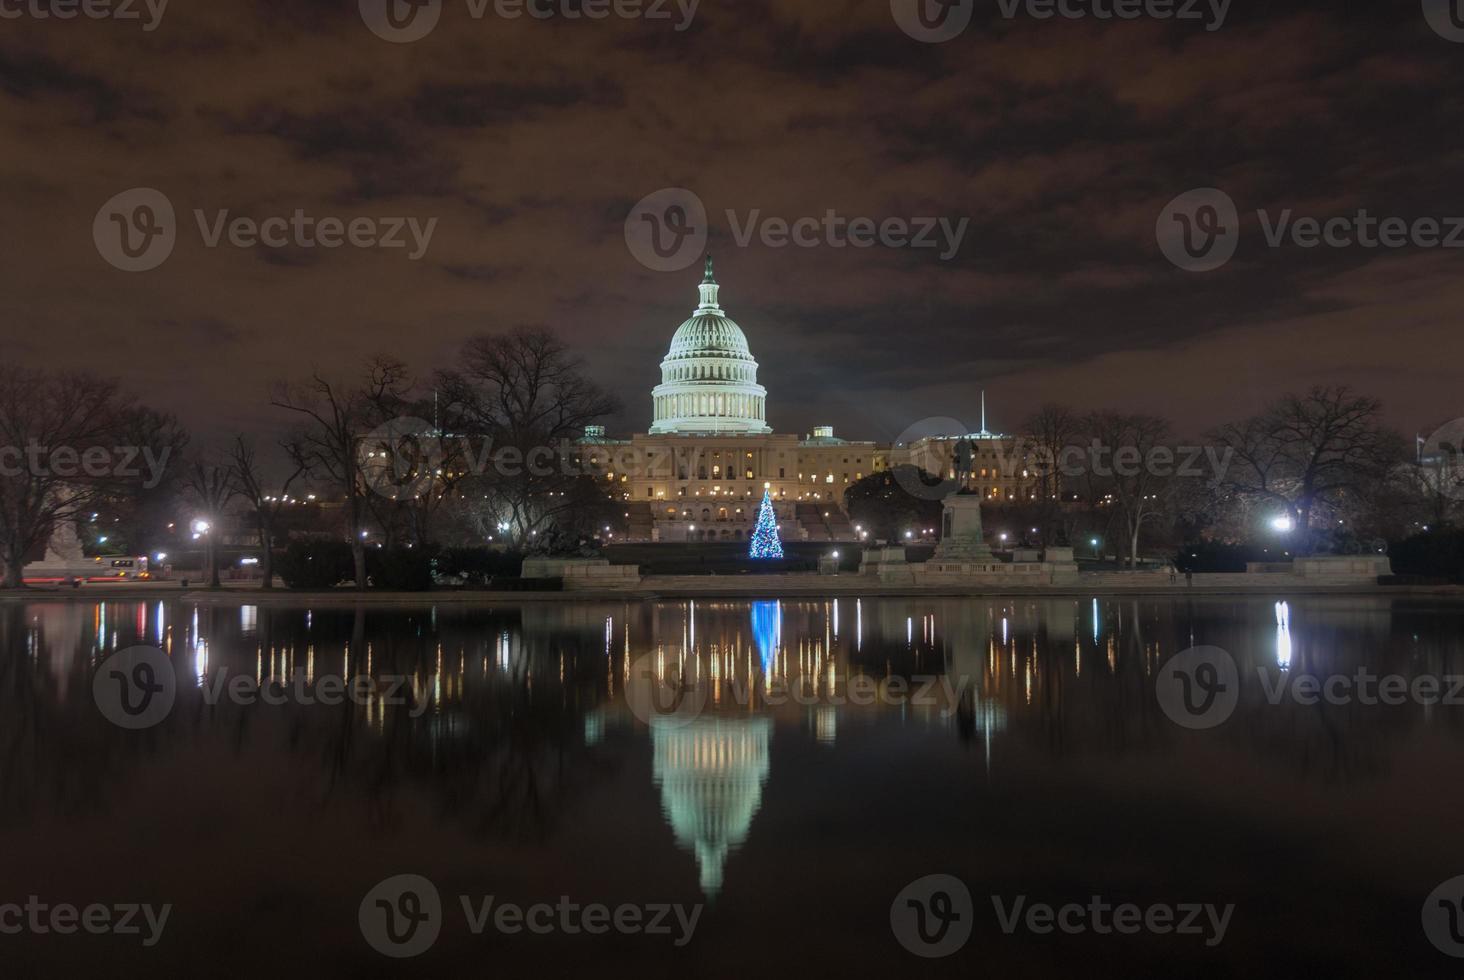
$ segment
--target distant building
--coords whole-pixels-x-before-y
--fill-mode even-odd
[[[661,365],[662,383],[652,390],[653,420],[649,432],[623,440],[608,438],[602,426],[589,426],[579,446],[581,464],[608,484],[611,493],[627,503],[630,541],[736,541],[750,538],[763,489],[771,491],[784,540],[852,541],[859,538],[844,509],[844,492],[854,481],[908,461],[933,473],[953,471],[960,440],[973,447],[968,485],[997,501],[1035,495],[1035,478],[1021,464],[1017,438],[986,432],[970,433],[933,436],[907,446],[837,438],[831,426],[818,426],[808,437],[774,433],[766,420],[768,391],[756,381],[758,366],[741,327],[721,308],[718,285],[708,256],[696,310],[675,332]]]

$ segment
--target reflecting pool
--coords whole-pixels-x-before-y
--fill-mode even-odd
[[[0,962],[13,977],[92,968],[123,976],[189,971],[225,975],[593,970],[647,976],[997,971],[998,975],[1442,975],[1452,964],[1428,939],[1419,916],[1433,889],[1464,871],[1458,778],[1464,756],[1464,704],[1449,696],[1452,676],[1464,675],[1464,604],[1444,600],[1268,596],[1264,598],[916,599],[523,603],[405,607],[167,602],[0,602]],[[1195,647],[1223,649],[1235,668],[1231,713],[1211,728],[1175,723],[1155,690],[1167,662]],[[442,906],[432,939],[411,959],[384,956],[363,931],[373,906],[426,920],[431,910],[372,890],[400,874],[431,881]],[[895,922],[910,884],[933,874],[959,879],[971,895],[930,905],[929,940],[954,912],[970,936],[948,957],[921,959]],[[17,929],[31,896],[50,905],[169,908],[165,929],[93,933],[64,917]],[[1165,928],[1153,908],[1230,907],[1223,933]],[[640,927],[579,921],[566,907],[640,907]],[[694,929],[647,930],[648,909],[697,909]],[[1106,928],[1094,900],[1151,916],[1140,929]],[[476,910],[545,905],[542,931]],[[1061,924],[1010,910],[1083,905]]]

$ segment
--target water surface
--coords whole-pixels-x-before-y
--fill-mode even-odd
[[[583,602],[401,609],[139,602],[0,604],[0,900],[168,902],[175,906],[163,940],[150,950],[116,936],[0,935],[0,961],[14,977],[92,968],[123,976],[173,971],[222,976],[569,971],[647,976],[858,975],[912,970],[1005,975],[1431,975],[1453,965],[1426,943],[1418,919],[1424,896],[1463,869],[1460,706],[1267,704],[1255,673],[1464,674],[1464,604],[1419,599],[1291,597],[1280,621],[1275,598]],[[357,908],[373,884],[401,872],[428,876],[451,903],[461,894],[516,900],[703,904],[694,938],[681,948],[658,936],[473,935],[450,919],[432,950],[411,961],[386,960],[363,942]],[[1002,935],[989,896],[1049,902],[1234,903],[1233,921],[1218,947],[1186,936]],[[1169,721],[1154,698],[1154,674],[1170,655],[1199,644],[1228,649],[1248,679],[1236,715],[1213,731],[1189,731]],[[891,934],[890,903],[910,881],[935,872],[961,877],[976,898],[975,935],[961,952],[941,962],[916,959]],[[110,654],[141,643],[165,650],[179,680],[176,705],[160,725],[126,732],[104,718],[93,698],[92,673]],[[385,683],[361,704],[241,703],[208,694],[229,678],[291,678],[406,678],[395,699]],[[635,687],[645,672],[696,679],[700,713],[649,714]],[[879,686],[874,703],[851,703],[851,692]]]

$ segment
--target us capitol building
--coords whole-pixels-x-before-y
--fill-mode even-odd
[[[653,422],[648,433],[621,440],[607,438],[603,426],[589,426],[580,445],[581,461],[626,502],[631,541],[732,541],[749,539],[764,488],[772,494],[783,540],[857,541],[860,537],[844,509],[844,492],[854,481],[911,461],[934,473],[949,466],[956,440],[969,439],[975,448],[970,486],[992,501],[1034,499],[1036,479],[1025,472],[1001,473],[1001,460],[1014,458],[1015,438],[985,431],[965,433],[928,437],[906,446],[835,438],[831,425],[816,427],[808,437],[775,433],[767,422],[768,391],[757,380],[758,366],[742,328],[724,311],[709,255],[695,311],[675,332],[661,367],[662,382],[652,390]]]

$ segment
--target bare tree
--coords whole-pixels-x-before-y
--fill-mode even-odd
[[[486,460],[491,447],[493,463],[468,483],[467,491],[488,506],[508,528],[508,534],[522,544],[583,508],[585,503],[571,459],[574,442],[583,436],[584,428],[614,411],[617,403],[584,374],[582,364],[551,331],[525,327],[507,335],[479,337],[469,342],[460,357],[461,368],[439,374],[439,385],[454,428],[482,443],[471,452],[480,460]]]
[[[1171,484],[1171,467],[1155,464],[1167,450],[1169,462],[1174,461],[1170,422],[1155,416],[1096,411],[1087,417],[1084,426],[1093,444],[1088,468],[1091,494],[1099,507],[1111,507],[1125,538],[1130,568],[1137,565],[1141,532],[1146,522],[1150,522],[1163,515]]]
[[[306,473],[307,469],[295,447],[289,444],[283,446],[291,462],[291,471],[279,484],[271,484],[263,471],[253,442],[242,434],[237,436],[228,450],[234,489],[250,506],[259,536],[261,552],[262,589],[271,589],[273,584],[273,556],[276,522],[291,486]]]
[[[200,531],[205,541],[206,573],[209,587],[218,588],[221,584],[220,580],[217,545],[226,508],[236,493],[234,470],[228,462],[215,462],[199,459],[191,462],[185,472],[184,485],[188,494],[199,509],[207,526]]]
[[[117,473],[115,466],[104,472],[80,464],[89,454],[103,449],[111,461],[119,415],[126,407],[114,382],[84,374],[40,371],[13,366],[0,366],[0,557],[4,566],[4,587],[23,588],[26,557],[44,547],[56,529],[90,508],[112,485]]]
[[[1314,552],[1318,533],[1314,518],[1342,506],[1349,496],[1356,498],[1368,487],[1382,481],[1405,459],[1402,438],[1381,424],[1381,402],[1356,394],[1346,386],[1329,387],[1317,386],[1303,395],[1286,395],[1258,415],[1221,427],[1210,436],[1234,452],[1234,460],[1223,482],[1235,492],[1251,500],[1271,502],[1292,519],[1296,533],[1296,552],[1305,555]]]
[[[1060,464],[1066,449],[1077,441],[1082,431],[1082,420],[1071,408],[1049,401],[1023,422],[1022,431],[1023,448],[1037,477],[1039,500],[1038,514],[1042,529],[1042,540],[1047,547],[1058,543],[1058,531],[1062,526],[1062,510],[1064,486]]]
[[[93,509],[113,518],[110,533],[119,535],[134,555],[152,554],[169,540],[168,525],[177,520],[188,435],[173,415],[138,405],[125,408],[118,415],[116,445],[137,447],[157,464],[130,468],[132,472],[119,472],[100,499],[93,502]]]
[[[290,444],[294,462],[340,492],[344,500],[357,589],[364,589],[367,584],[364,535],[372,490],[363,471],[362,445],[385,403],[404,399],[410,380],[406,365],[392,357],[380,355],[368,360],[361,376],[353,382],[333,380],[316,371],[303,383],[279,387],[271,404],[297,414],[303,422]]]

